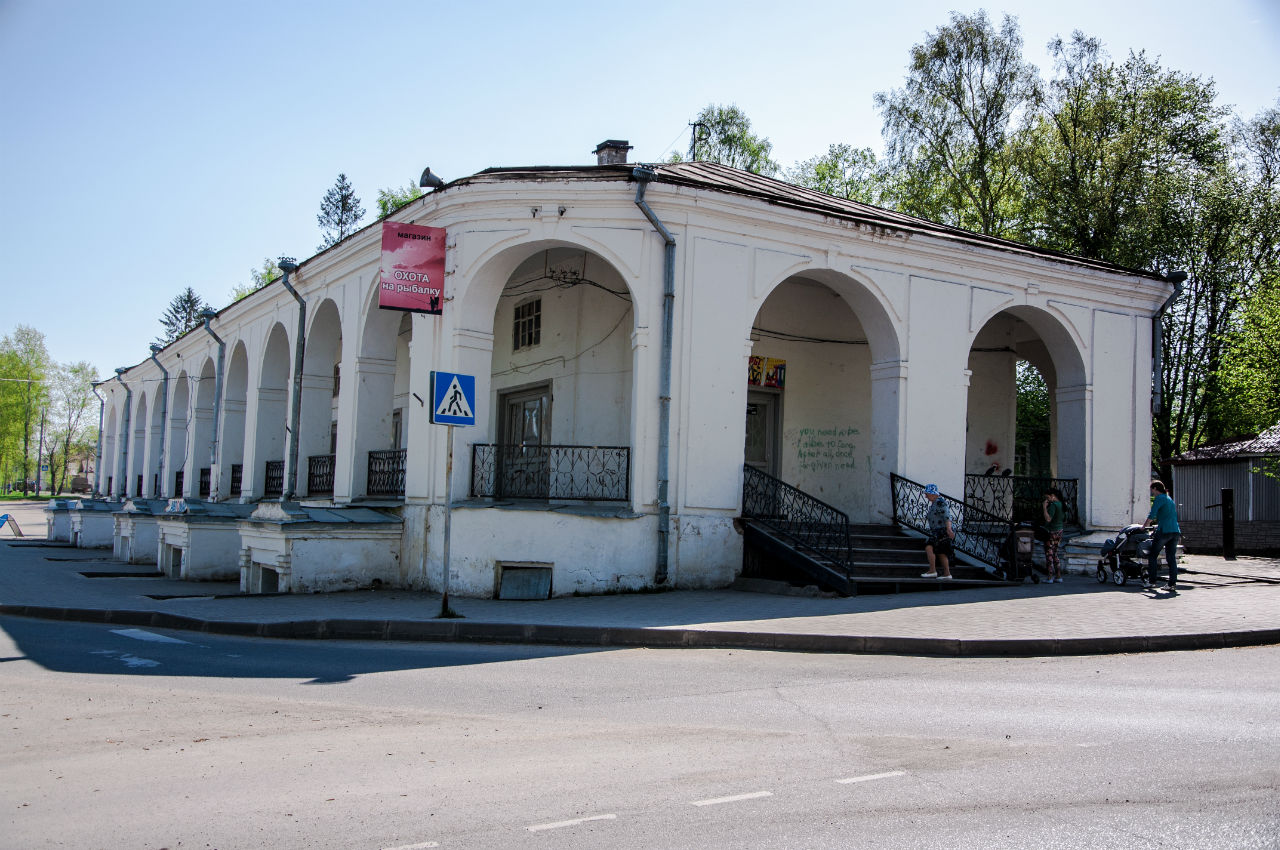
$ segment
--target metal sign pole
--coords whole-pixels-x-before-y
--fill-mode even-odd
[[[449,605],[450,565],[450,547],[452,500],[451,494],[454,444],[454,425],[447,425],[447,453],[445,503],[446,512],[444,522],[443,561],[442,594],[440,617],[448,617],[452,615]]]

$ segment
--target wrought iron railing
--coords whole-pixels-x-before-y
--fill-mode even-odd
[[[205,499],[209,498],[211,490],[211,468],[201,468],[199,472],[198,492],[199,498]]]
[[[185,496],[184,484],[185,482],[185,470],[180,469],[175,472],[175,484],[174,497],[180,499]]]
[[[284,460],[265,462],[264,477],[264,497],[279,497],[283,495],[284,477]]]
[[[230,487],[229,489],[231,498],[240,498],[242,494],[243,484],[243,464],[232,464],[230,468]]]
[[[953,548],[995,568],[1002,568],[1004,560],[1003,551],[1013,529],[1013,522],[983,509],[945,494],[940,495],[946,501],[955,538],[952,542]],[[923,485],[891,473],[894,517],[895,524],[929,535],[926,514],[931,505],[926,497]]]
[[[373,450],[368,452],[367,483],[367,494],[372,497],[403,497],[405,492],[405,472],[407,451],[403,449],[396,450]]]
[[[744,466],[743,518],[757,521],[807,554],[815,555],[821,560],[833,563],[849,578],[852,572],[850,523],[846,513],[790,485],[751,466]]]
[[[965,502],[979,507],[1013,522],[1040,525],[1045,523],[1042,507],[1044,494],[1050,487],[1061,491],[1065,525],[1081,526],[1078,504],[1078,479],[1068,479],[1044,477],[965,475]]]
[[[308,468],[307,489],[308,495],[332,495],[334,491],[334,484],[336,455],[332,454],[308,456]]]
[[[563,445],[510,445],[476,444],[472,446],[471,496],[504,499],[572,500],[577,501],[627,501],[630,497],[630,447],[567,446]]]

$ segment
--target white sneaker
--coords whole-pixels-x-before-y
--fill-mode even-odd
[[[938,578],[938,574],[935,572],[927,572],[921,574],[921,578]]]
[[[947,575],[943,575],[937,576],[941,580],[952,580],[953,576],[949,574]]]

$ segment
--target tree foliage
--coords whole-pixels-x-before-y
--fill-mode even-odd
[[[776,175],[781,169],[771,158],[772,144],[767,137],[761,137],[752,132],[751,122],[744,112],[735,105],[725,106],[710,104],[699,113],[694,122],[688,159],[699,161],[709,161],[768,176]],[[669,161],[679,162],[685,159],[678,153],[674,153]]]
[[[92,410],[97,407],[97,399],[93,392],[93,385],[97,378],[96,371],[88,362],[58,364],[51,374],[48,425],[48,429],[42,462],[47,462],[50,468],[49,483],[51,492],[56,495],[68,488],[70,463],[77,457],[91,456],[97,434],[97,427],[92,416]]]
[[[249,283],[235,286],[231,293],[233,303],[242,299],[264,287],[282,276],[283,272],[278,266],[276,261],[269,258],[264,258],[260,269],[250,269],[250,279]]]
[[[423,196],[423,190],[415,183],[410,181],[404,188],[391,188],[379,189],[377,203],[380,217],[385,217],[411,202]]]
[[[904,211],[988,235],[1009,236],[1016,232],[1021,185],[1013,150],[1018,118],[1033,101],[1038,80],[1036,68],[1022,59],[1022,39],[1016,19],[1006,15],[998,32],[982,10],[970,15],[952,12],[950,23],[929,34],[922,44],[914,45],[904,88],[875,95],[875,103],[882,113],[890,172],[893,178],[888,192],[894,205]]]
[[[210,306],[189,286],[173,298],[159,320],[164,331],[156,340],[160,345],[168,345],[202,323],[200,313]]]
[[[344,173],[340,173],[334,185],[323,196],[317,220],[323,235],[323,241],[317,250],[324,250],[341,241],[356,232],[365,213],[360,201]]]
[[[855,148],[847,144],[832,144],[825,154],[800,162],[786,172],[785,178],[788,182],[838,197],[870,204],[880,204],[883,196],[884,179],[873,151],[869,148]]]
[[[47,379],[52,366],[43,333],[30,326],[18,325],[13,333],[0,340],[0,472],[4,477],[4,483],[13,483],[15,475],[20,476],[21,488],[26,494],[28,481],[34,480],[32,461],[38,464],[40,449],[38,435],[40,413],[48,402]]]

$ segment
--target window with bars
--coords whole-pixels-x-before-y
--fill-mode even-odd
[[[513,350],[519,350],[540,344],[541,306],[540,299],[536,299],[517,306],[514,312],[513,335]]]

